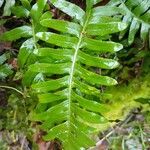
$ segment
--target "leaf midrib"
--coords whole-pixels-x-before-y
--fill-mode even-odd
[[[68,128],[69,132],[67,133],[72,133],[70,132],[71,122],[71,115],[72,117],[71,112],[72,99],[71,101],[72,93],[73,77],[74,76],[75,66],[78,54],[78,52],[82,43],[82,41],[85,31],[87,25],[89,21],[90,16],[90,12],[89,12],[86,19],[85,23],[83,25],[82,29],[80,33],[78,42],[76,47],[74,47],[75,51],[72,61],[72,64],[70,72],[69,84],[68,93],[68,102],[69,100],[68,109]]]

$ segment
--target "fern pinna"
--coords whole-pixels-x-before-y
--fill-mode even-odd
[[[116,68],[118,66],[118,62],[112,59],[108,59],[99,57],[100,54],[107,53],[114,53],[122,49],[122,45],[121,44],[109,41],[102,41],[100,37],[126,29],[126,24],[118,22],[116,19],[111,17],[118,8],[112,7],[107,8],[103,7],[92,7],[100,0],[94,1],[87,0],[87,7],[86,12],[76,5],[64,0],[51,0],[50,2],[56,7],[73,18],[73,22],[53,19],[45,19],[40,22],[42,26],[56,30],[58,32],[40,32],[36,34],[37,38],[49,44],[49,47],[43,47],[35,49],[34,53],[40,59],[37,63],[30,65],[28,70],[25,75],[23,82],[25,85],[29,85],[33,80],[32,89],[38,93],[39,103],[37,110],[36,110],[30,114],[30,118],[35,121],[42,122],[41,129],[48,133],[42,138],[45,140],[52,140],[56,138],[60,140],[63,144],[64,149],[71,150],[75,150],[87,148],[94,145],[94,141],[90,138],[90,134],[98,130],[98,125],[109,121],[102,115],[103,112],[108,111],[105,107],[105,105],[100,103],[101,97],[99,90],[100,85],[110,86],[117,84],[117,81],[107,76],[103,76],[95,72],[93,68],[110,69]],[[42,79],[37,83],[35,83],[38,78]],[[91,97],[97,97],[96,101]]]

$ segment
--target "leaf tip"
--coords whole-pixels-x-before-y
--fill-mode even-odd
[[[121,50],[122,48],[123,50],[123,45],[118,43],[117,44],[114,48],[115,53],[116,52]]]
[[[126,29],[127,28],[127,24],[125,23],[118,23],[118,27],[119,31],[122,31]]]

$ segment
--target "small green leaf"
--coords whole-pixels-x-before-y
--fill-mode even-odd
[[[90,138],[87,134],[88,133],[84,133],[83,130],[77,129],[75,126],[74,130],[76,131],[76,135],[74,136],[76,140],[76,143],[78,143],[79,148],[83,146],[87,149],[90,147],[93,147],[91,146],[95,145],[94,140]],[[80,140],[81,139],[83,140]]]
[[[141,28],[141,32],[140,30],[141,34],[140,32],[141,38],[144,42],[145,40],[146,42],[147,37],[148,39],[149,26],[145,24],[142,24]]]
[[[132,21],[131,25],[130,26],[129,34],[128,41],[129,45],[133,43],[135,36],[140,26],[140,22],[139,22],[134,18]]]
[[[78,38],[81,28],[80,30],[80,25],[79,25],[75,23],[71,23],[67,21],[60,20],[54,19],[47,19],[43,20],[40,22],[42,26],[48,27],[62,32],[72,34],[77,36]]]
[[[150,104],[150,99],[148,98],[139,98],[137,99],[134,100],[143,104]]]
[[[48,119],[42,124],[41,129],[48,132],[53,126],[54,128],[54,125],[57,121],[62,122],[67,119],[66,114],[67,116],[67,112],[65,111],[60,113],[58,112],[54,113],[54,115],[49,117],[50,121],[48,121]]]
[[[51,107],[51,108],[44,112],[35,114],[36,113],[31,113],[29,117],[31,119],[29,120],[36,121],[44,121],[49,120],[49,125],[52,124],[50,125],[54,125],[54,124],[57,120],[56,120],[58,116],[59,117],[60,117],[58,120],[60,119],[62,121],[64,121],[66,119],[66,115],[67,105],[68,105],[66,101],[63,102]],[[61,114],[60,112],[61,110]]]
[[[66,92],[67,91],[58,91],[60,92],[53,93],[41,94],[38,96],[40,104],[41,103],[50,103],[55,101],[59,101],[62,100],[67,99]]]
[[[20,48],[18,57],[18,61],[21,68],[23,68],[27,61],[31,53],[33,53],[34,47],[34,41],[31,37],[31,39],[26,40],[22,45]]]
[[[105,69],[112,69],[118,67],[119,63],[117,61],[110,59],[103,58],[99,57],[96,57],[92,56],[80,51],[79,54],[79,56],[78,56],[81,63],[85,64],[90,66],[97,67]]]
[[[42,15],[42,13],[45,7],[47,0],[38,0],[36,4],[33,5],[31,11],[30,10],[30,15],[34,21],[34,22],[38,23],[40,18]]]
[[[85,13],[80,7],[76,5],[71,3],[64,0],[51,0],[51,2],[54,6],[62,11],[67,14],[76,19],[82,24],[83,22],[83,20]]]
[[[105,16],[113,16],[119,14],[125,14],[125,11],[122,9],[117,7],[109,6],[101,6],[94,8],[92,13],[92,17]]]
[[[5,3],[3,16],[10,16],[11,14],[11,9],[15,4],[15,0],[6,0],[6,3]]]
[[[16,28],[11,30],[4,33],[0,36],[0,40],[7,41],[14,41],[22,37],[30,37],[32,34],[32,28],[29,26],[20,26],[22,27],[18,27]]]
[[[92,35],[98,35],[102,36],[118,32],[123,30],[128,26],[124,23],[116,22],[110,22],[112,23],[107,23],[95,24],[97,25],[93,24],[88,25],[87,29],[86,33],[87,31],[87,34]]]
[[[29,15],[29,11],[25,8],[22,6],[15,6],[11,8],[12,12],[12,13],[18,17],[28,17]]]
[[[58,74],[62,74],[69,73],[70,71],[70,64],[68,63],[54,64],[40,63],[35,63],[37,64],[33,64],[29,66],[29,70],[33,72],[42,73],[49,73]]]
[[[106,119],[102,116],[98,114],[91,112],[87,111],[84,109],[78,108],[80,107],[75,106],[74,108],[76,109],[76,113],[78,114],[81,119],[83,119],[83,121],[91,123],[97,123],[95,124],[106,123],[107,121],[107,119]]]
[[[92,5],[98,4],[96,3],[103,1],[101,0],[86,0],[87,9],[91,9],[90,8],[94,6]]]
[[[100,97],[100,94],[98,89],[94,87],[80,81],[76,79],[74,79],[74,83],[75,87],[77,87],[82,93],[83,91],[83,93],[88,95],[90,91],[90,94],[96,96],[96,97]]]
[[[95,25],[99,24],[108,23],[113,23],[117,22],[115,23],[120,22],[120,19],[119,18],[115,18],[108,16],[94,16],[96,17],[92,17],[89,22],[89,26],[91,24],[95,24]]]
[[[141,16],[141,19],[149,24],[150,22],[150,10],[148,10],[145,14]]]
[[[132,20],[132,17],[130,15],[126,15],[125,17],[124,15],[122,22],[126,23],[129,28],[129,24]],[[122,39],[128,30],[128,28],[126,28],[126,29],[121,32],[120,31],[119,39]]]
[[[96,51],[99,52],[103,53],[108,52],[109,52],[113,53],[118,51],[122,49],[123,47],[121,44],[113,42],[105,41],[96,40],[88,38],[84,38],[84,46],[89,49],[96,52]]]
[[[78,101],[79,105],[84,108],[88,110],[93,112],[97,112],[101,113],[102,112],[106,112],[110,110],[106,109],[106,107],[104,105],[92,100],[89,100],[78,95],[74,92],[73,91],[72,98],[77,101]]]
[[[20,0],[23,6],[24,7],[28,10],[32,9],[31,8],[29,0]]]
[[[23,77],[23,78],[22,82],[24,86],[30,86],[38,73],[37,72],[33,72],[29,70],[27,71],[26,71]]]
[[[66,87],[68,82],[68,77],[66,76],[64,77],[59,79],[53,80],[42,82],[37,83],[32,85],[32,89],[34,89],[37,93],[46,92],[59,89],[60,88]]]
[[[72,49],[60,49],[46,48],[38,48],[40,49],[36,49],[34,52],[34,54],[35,54],[40,57],[47,57],[51,58],[55,60],[58,60],[59,59],[61,63],[64,59],[65,61],[67,60],[69,61],[70,60],[71,62],[72,56],[74,52]]]
[[[46,12],[41,16],[40,21],[44,20],[45,19],[51,19],[52,17],[52,13],[49,11]]]
[[[77,68],[76,72],[81,76],[81,78],[88,82],[92,85],[104,85],[109,86],[118,84],[116,83],[118,82],[114,79],[107,76],[102,76],[87,70],[82,67],[78,65]]]
[[[67,126],[67,124],[65,123],[61,123],[63,124],[58,125],[55,127],[54,127],[50,130],[49,131],[47,135],[45,137],[44,135],[44,140],[48,141],[54,139],[56,137],[60,137],[61,134],[57,132],[59,131],[64,132],[66,130]]]
[[[38,38],[49,43],[56,45],[61,47],[70,48],[74,47],[78,41],[78,39],[74,37],[70,37],[62,35],[56,34],[57,33],[45,32],[40,32],[36,34],[37,38]]]

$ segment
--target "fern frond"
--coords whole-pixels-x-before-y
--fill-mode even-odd
[[[56,33],[50,32],[40,32],[35,35],[38,39],[50,44],[52,46],[50,47],[35,48],[34,53],[38,58],[40,60],[36,63],[29,66],[29,68],[24,77],[23,83],[28,86],[32,83],[32,88],[38,95],[40,105],[47,104],[45,109],[40,110],[38,109],[30,114],[31,120],[42,122],[41,128],[48,133],[43,138],[46,140],[51,140],[57,138],[62,141],[64,149],[75,150],[83,148],[87,148],[94,145],[94,141],[88,135],[98,130],[96,126],[100,124],[106,123],[109,121],[101,113],[108,111],[107,107],[103,104],[100,103],[102,95],[99,91],[99,86],[104,85],[109,86],[117,84],[116,80],[110,77],[101,75],[93,71],[93,67],[100,69],[115,69],[119,64],[116,60],[99,57],[99,54],[108,53],[114,53],[122,49],[122,45],[121,44],[109,41],[104,41],[96,39],[97,35],[99,37],[124,30],[126,28],[126,24],[116,21],[117,19],[110,17],[116,12],[112,10],[121,10],[115,7],[106,8],[110,13],[106,14],[103,7],[92,8],[95,3],[87,3],[87,10],[86,12],[74,4],[71,3],[64,0],[52,0],[51,3],[60,10],[74,18],[74,22],[70,22],[62,20],[50,19],[44,19],[40,22],[42,26],[56,30]],[[43,76],[45,81],[36,82],[36,76]],[[87,95],[92,95],[97,97],[97,101]],[[100,1],[92,1],[96,3]]]
[[[120,39],[122,39],[128,31],[128,44],[131,45],[133,43],[137,32],[140,32],[140,36],[143,41],[144,42],[148,40],[150,41],[149,37],[150,23],[150,1],[148,0],[133,0],[135,1],[129,0],[114,0],[110,1],[109,5],[117,6],[123,10],[124,10],[125,14],[122,19],[123,22],[127,23],[128,27],[123,31],[120,34]]]
[[[0,40],[7,41],[14,41],[19,39],[23,37],[26,38],[26,41],[24,41],[20,48],[18,58],[18,62],[21,68],[25,68],[30,64],[35,62],[36,60],[35,56],[33,52],[38,46],[35,34],[40,31],[46,31],[46,27],[45,29],[39,22],[39,20],[45,19],[47,18],[51,18],[52,14],[48,11],[47,10],[44,14],[43,12],[46,4],[47,4],[47,0],[38,0],[31,8],[30,2],[27,0],[21,0],[22,5],[20,6],[14,6],[11,8],[12,12],[13,13],[18,17],[30,17],[31,22],[29,23],[32,25],[26,25],[19,27],[17,27],[11,30],[4,33],[5,34],[0,35]],[[6,0],[6,5],[10,5],[11,7],[11,3],[9,0],[7,2]],[[13,4],[14,2],[14,0],[12,2]]]

